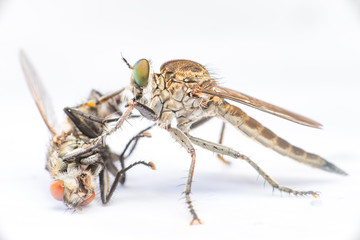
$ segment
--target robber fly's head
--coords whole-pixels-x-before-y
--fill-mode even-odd
[[[63,174],[59,174],[54,183],[51,184],[50,189],[52,195],[56,200],[63,201],[69,208],[73,208],[75,209],[79,207],[84,206],[88,204],[93,200],[95,196],[94,189],[95,184],[95,180],[93,176],[90,171],[78,169],[72,169],[67,172]]]
[[[135,64],[132,69],[133,70],[132,79],[132,83],[135,83],[137,87],[141,88],[145,88],[148,84],[151,78],[151,67],[149,61],[145,59],[139,59]]]
[[[123,59],[130,69],[132,69],[131,84],[133,93],[136,99],[142,98],[144,96],[151,93],[154,87],[153,80],[153,73],[150,62],[146,59],[142,59],[138,60],[132,67],[123,57]]]

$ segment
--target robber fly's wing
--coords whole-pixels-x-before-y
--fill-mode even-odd
[[[239,92],[219,86],[214,86],[213,90],[205,89],[206,88],[199,89],[200,92],[212,95],[231,100],[247,105],[265,112],[270,113],[288,120],[307,126],[315,128],[321,128],[323,125],[315,121],[304,116],[300,115],[279,107],[260,100]]]
[[[57,134],[54,127],[55,123],[55,117],[52,106],[50,101],[34,68],[28,59],[23,51],[20,51],[20,60],[27,84],[38,108],[43,119],[49,130],[53,136]]]

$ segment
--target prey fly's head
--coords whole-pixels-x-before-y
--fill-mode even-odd
[[[67,172],[63,174],[59,174],[55,180],[55,182],[51,184],[50,189],[52,195],[56,200],[63,201],[70,208],[76,209],[79,207],[87,205],[94,199],[95,195],[95,180],[94,176],[89,170],[84,170],[73,168]]]

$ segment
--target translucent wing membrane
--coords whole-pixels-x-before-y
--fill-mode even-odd
[[[51,103],[34,68],[28,59],[23,51],[20,51],[20,57],[21,65],[29,88],[37,106],[44,121],[52,135],[57,135],[54,127],[55,123],[55,117]]]
[[[294,122],[300,124],[311,127],[316,128],[321,128],[323,125],[315,121],[304,116],[300,115],[279,107],[260,100],[239,92],[219,86],[215,86],[213,90],[202,88],[197,90],[201,91],[200,92],[212,95],[231,100],[247,105],[260,110]]]

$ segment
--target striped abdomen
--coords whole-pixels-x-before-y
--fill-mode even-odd
[[[347,175],[344,171],[337,167],[333,164],[327,161],[321,157],[315,154],[309,153],[300,148],[292,145],[285,140],[277,136],[277,135],[257,121],[249,116],[239,108],[228,103],[224,101],[217,106],[217,113],[224,119],[231,124],[239,129],[247,135],[265,146],[270,148],[282,155],[289,157],[295,160],[323,170],[340,174]]]

